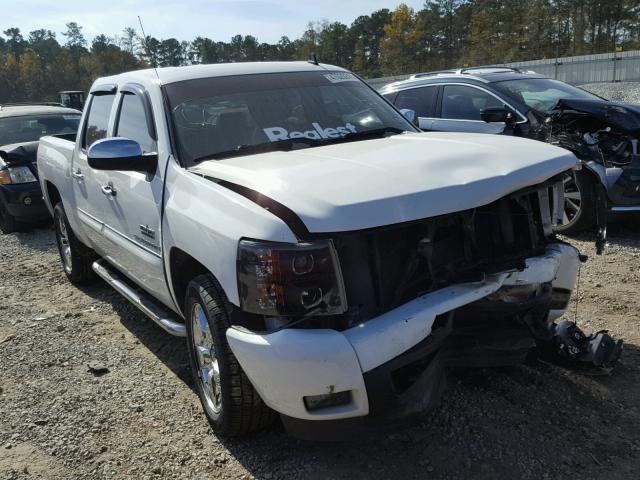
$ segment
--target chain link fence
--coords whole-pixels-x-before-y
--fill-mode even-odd
[[[605,82],[640,81],[640,50],[633,51],[577,56],[526,61],[500,64],[506,66],[519,68],[523,70],[528,70],[575,85]],[[397,75],[366,80],[370,85],[377,89],[389,83],[409,78],[411,75]]]

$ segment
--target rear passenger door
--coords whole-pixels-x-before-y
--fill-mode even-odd
[[[505,107],[505,102],[486,90],[476,86],[457,84],[447,84],[442,87],[441,101],[439,107],[440,115],[432,124],[432,129],[438,131],[444,131],[501,134],[505,131],[505,123],[487,123],[480,118],[481,109],[492,107]]]
[[[415,111],[419,119],[419,127],[423,130],[431,130],[434,122],[436,103],[438,92],[438,85],[432,85],[428,86],[422,86],[399,91],[393,100],[394,105],[399,109],[410,109]]]
[[[165,163],[159,160],[159,167],[153,174],[131,171],[106,171],[106,181],[112,192],[109,196],[109,209],[103,218],[111,244],[108,260],[151,293],[163,292],[166,288],[162,261],[161,232],[161,218],[164,170],[160,167]],[[129,84],[122,87],[116,99],[116,106],[113,136],[128,138],[139,143],[143,153],[158,153],[156,127],[148,95],[142,86],[135,84]]]
[[[108,136],[109,130],[109,123],[115,99],[115,86],[106,85],[92,90],[88,103],[88,109],[71,167],[71,173],[75,204],[78,218],[82,225],[82,229],[97,251],[102,254],[108,246],[103,233],[105,215],[110,209],[109,201],[100,188],[108,182],[107,172],[95,170],[89,167],[87,159],[87,151],[94,142]]]

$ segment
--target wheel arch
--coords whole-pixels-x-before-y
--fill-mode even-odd
[[[178,247],[172,247],[169,254],[169,270],[168,272],[169,282],[174,295],[175,302],[181,313],[184,313],[185,299],[188,285],[197,275],[208,274],[216,278],[214,274],[206,266],[191,255]]]
[[[53,209],[57,203],[62,201],[62,197],[57,187],[53,183],[48,180],[45,180],[45,188],[44,190],[45,200],[50,211],[53,215]]]

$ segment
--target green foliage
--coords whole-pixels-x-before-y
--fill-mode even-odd
[[[82,32],[82,27],[74,22],[67,23],[62,45],[51,30],[37,29],[24,36],[17,27],[7,28],[0,37],[0,102],[20,101],[57,100],[60,90],[87,90],[97,77],[152,66],[162,67],[204,63],[289,60],[308,60],[315,55],[319,61],[346,67],[367,78],[468,65],[492,64],[531,59],[609,52],[619,45],[626,50],[640,48],[640,0],[426,0],[423,9],[416,11],[401,3],[394,11],[382,9],[355,19],[351,25],[328,21],[310,22],[302,36],[295,41],[284,36],[275,44],[265,43],[250,35],[235,35],[227,43],[200,36],[189,42],[168,38],[141,37],[129,26],[116,36],[98,35],[89,45]]]

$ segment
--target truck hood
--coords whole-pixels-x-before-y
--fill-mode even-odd
[[[253,190],[283,205],[297,214],[310,232],[332,232],[358,230],[420,219],[464,210],[488,204],[519,189],[539,183],[576,165],[577,158],[566,150],[540,142],[520,138],[478,134],[430,133],[409,133],[378,139],[316,147],[284,152],[272,152],[217,161],[206,161],[188,170],[212,180],[226,182]]]

